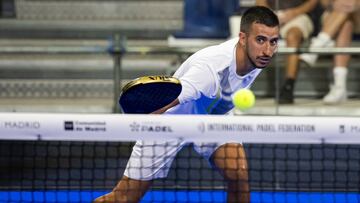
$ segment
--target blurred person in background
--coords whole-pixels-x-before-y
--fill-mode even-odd
[[[319,34],[311,41],[310,47],[330,47],[332,44],[332,39],[335,39],[336,47],[347,47],[351,45],[354,28],[354,22],[359,21],[360,13],[359,7],[360,5],[360,0],[320,0],[326,10],[323,15],[322,28]],[[334,62],[333,75],[334,81],[332,85],[330,85],[330,90],[323,99],[324,104],[337,104],[346,100],[347,98],[346,82],[348,73],[348,69],[347,69],[350,58],[350,54],[336,54],[334,57]],[[305,53],[300,55],[300,59],[302,60],[310,66],[313,66],[316,62],[318,55],[314,54]]]
[[[293,47],[298,48],[304,40],[306,40],[310,37],[313,32],[314,28],[313,22],[308,14],[317,6],[318,0],[293,0],[289,1],[269,0],[256,0],[256,5],[260,5],[265,6],[277,11],[277,14],[281,25],[280,30],[281,37],[285,39],[287,47]],[[297,77],[299,61],[299,54],[291,54],[287,56],[285,81],[281,89],[279,98],[278,103],[283,104],[290,104],[294,102],[294,98],[293,93],[296,77]]]

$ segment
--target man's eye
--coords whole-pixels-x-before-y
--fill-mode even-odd
[[[271,43],[271,45],[275,46],[279,43],[278,42],[277,40],[273,40],[269,42]]]
[[[259,38],[256,40],[260,43],[264,43],[266,41],[262,38]]]

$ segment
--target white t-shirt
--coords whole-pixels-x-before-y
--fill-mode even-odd
[[[255,69],[249,73],[243,76],[236,75],[236,56],[235,49],[239,38],[235,38],[218,45],[205,48],[197,52],[188,58],[179,68],[174,75],[182,82],[182,90],[178,98],[180,102],[180,104],[168,110],[166,113],[173,114],[225,114],[233,109],[232,99],[232,94],[238,90],[244,88],[249,88],[262,69]]]

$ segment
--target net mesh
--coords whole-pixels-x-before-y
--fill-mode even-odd
[[[0,202],[89,202],[113,189],[122,176],[131,153],[134,142],[117,140],[108,141],[102,140],[96,141],[87,139],[73,141],[65,140],[35,140],[13,139],[6,137],[11,135],[1,133],[0,152]],[[276,144],[276,139],[271,143],[244,143],[249,169],[249,180],[251,195],[251,202],[360,202],[360,145],[355,143],[348,144],[340,143],[284,143]],[[146,193],[141,202],[226,202],[226,179],[193,149],[193,145],[189,144],[183,147],[172,163],[167,177],[155,180],[150,190]],[[2,120],[2,132],[7,127]],[[345,130],[351,128],[345,125]]]

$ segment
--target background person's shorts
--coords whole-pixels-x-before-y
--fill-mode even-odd
[[[303,35],[304,39],[308,39],[310,37],[314,30],[314,26],[312,21],[310,17],[308,15],[304,14],[303,14],[296,17],[285,24],[280,28],[280,35],[284,38],[286,38],[286,34],[291,28],[296,27],[300,29]]]

